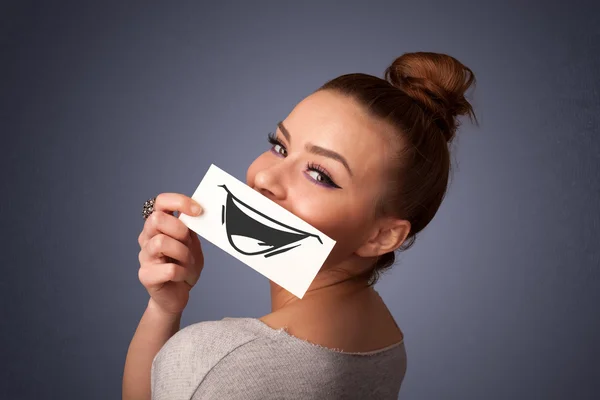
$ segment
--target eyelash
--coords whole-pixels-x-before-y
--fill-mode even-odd
[[[331,178],[326,170],[321,166],[317,164],[313,163],[308,163],[307,170],[317,172],[324,178],[324,182],[319,182],[314,179],[315,178],[309,177],[315,184],[320,185],[326,186],[332,188],[341,188]],[[274,146],[278,145],[287,151],[287,150],[281,141],[277,137],[275,133],[271,132],[268,135],[268,142]],[[275,154],[279,156],[283,156],[282,154],[275,151],[271,149]]]

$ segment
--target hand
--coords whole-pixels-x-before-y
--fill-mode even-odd
[[[197,235],[192,231],[179,219],[173,215],[175,211],[196,217],[202,213],[202,207],[191,198],[181,194],[173,193],[162,193],[156,197],[153,213],[148,217],[140,234],[138,240],[141,250],[139,254],[140,267],[138,273],[138,278],[151,296],[151,302],[162,311],[169,314],[177,314],[182,312],[189,300],[189,292],[198,280],[204,265],[204,259],[200,242]]]

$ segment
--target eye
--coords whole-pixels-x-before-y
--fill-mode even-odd
[[[287,157],[287,150],[283,144],[276,136],[274,133],[269,133],[268,138],[268,142],[272,144],[272,146],[271,151],[275,153],[279,156]]]
[[[316,181],[322,183],[328,183],[328,181],[326,177],[318,171],[310,170],[307,173],[308,175]]]
[[[286,155],[287,157],[287,151],[285,147],[282,146],[284,145],[279,144],[275,144],[277,145],[274,145],[273,149],[276,153],[280,154],[285,157]]]
[[[307,165],[307,170],[306,175],[316,183],[328,187],[341,189],[341,187],[336,184],[332,179],[324,168],[316,164],[311,164]]]

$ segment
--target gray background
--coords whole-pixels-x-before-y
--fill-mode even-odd
[[[120,399],[122,371],[128,345],[147,302],[147,294],[137,279],[137,237],[142,226],[141,205],[148,197],[167,190],[191,195],[211,162],[243,180],[248,164],[267,147],[266,136],[296,103],[330,78],[352,71],[381,75],[394,58],[405,52],[423,50],[450,53],[474,70],[479,83],[472,96],[481,123],[478,127],[465,122],[454,150],[456,168],[449,194],[437,217],[391,272],[377,286],[406,335],[409,366],[400,397],[408,399],[598,399],[600,372],[599,178],[600,136],[600,13],[593,1],[534,2],[440,2],[373,2],[300,5],[295,2],[128,2],[41,2],[15,1],[1,4],[0,94],[2,271],[0,275],[0,399]],[[184,315],[183,325],[228,316],[261,316],[269,311],[268,280],[210,244],[205,242],[206,268]]]

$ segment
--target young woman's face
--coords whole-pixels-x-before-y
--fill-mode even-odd
[[[298,104],[274,132],[270,149],[258,157],[249,167],[247,173],[247,184],[338,242],[329,258],[329,263],[337,263],[352,255],[371,235],[376,224],[375,207],[386,186],[391,148],[387,133],[391,129],[385,123],[367,115],[365,111],[351,99],[331,91],[320,91],[311,95]]]

